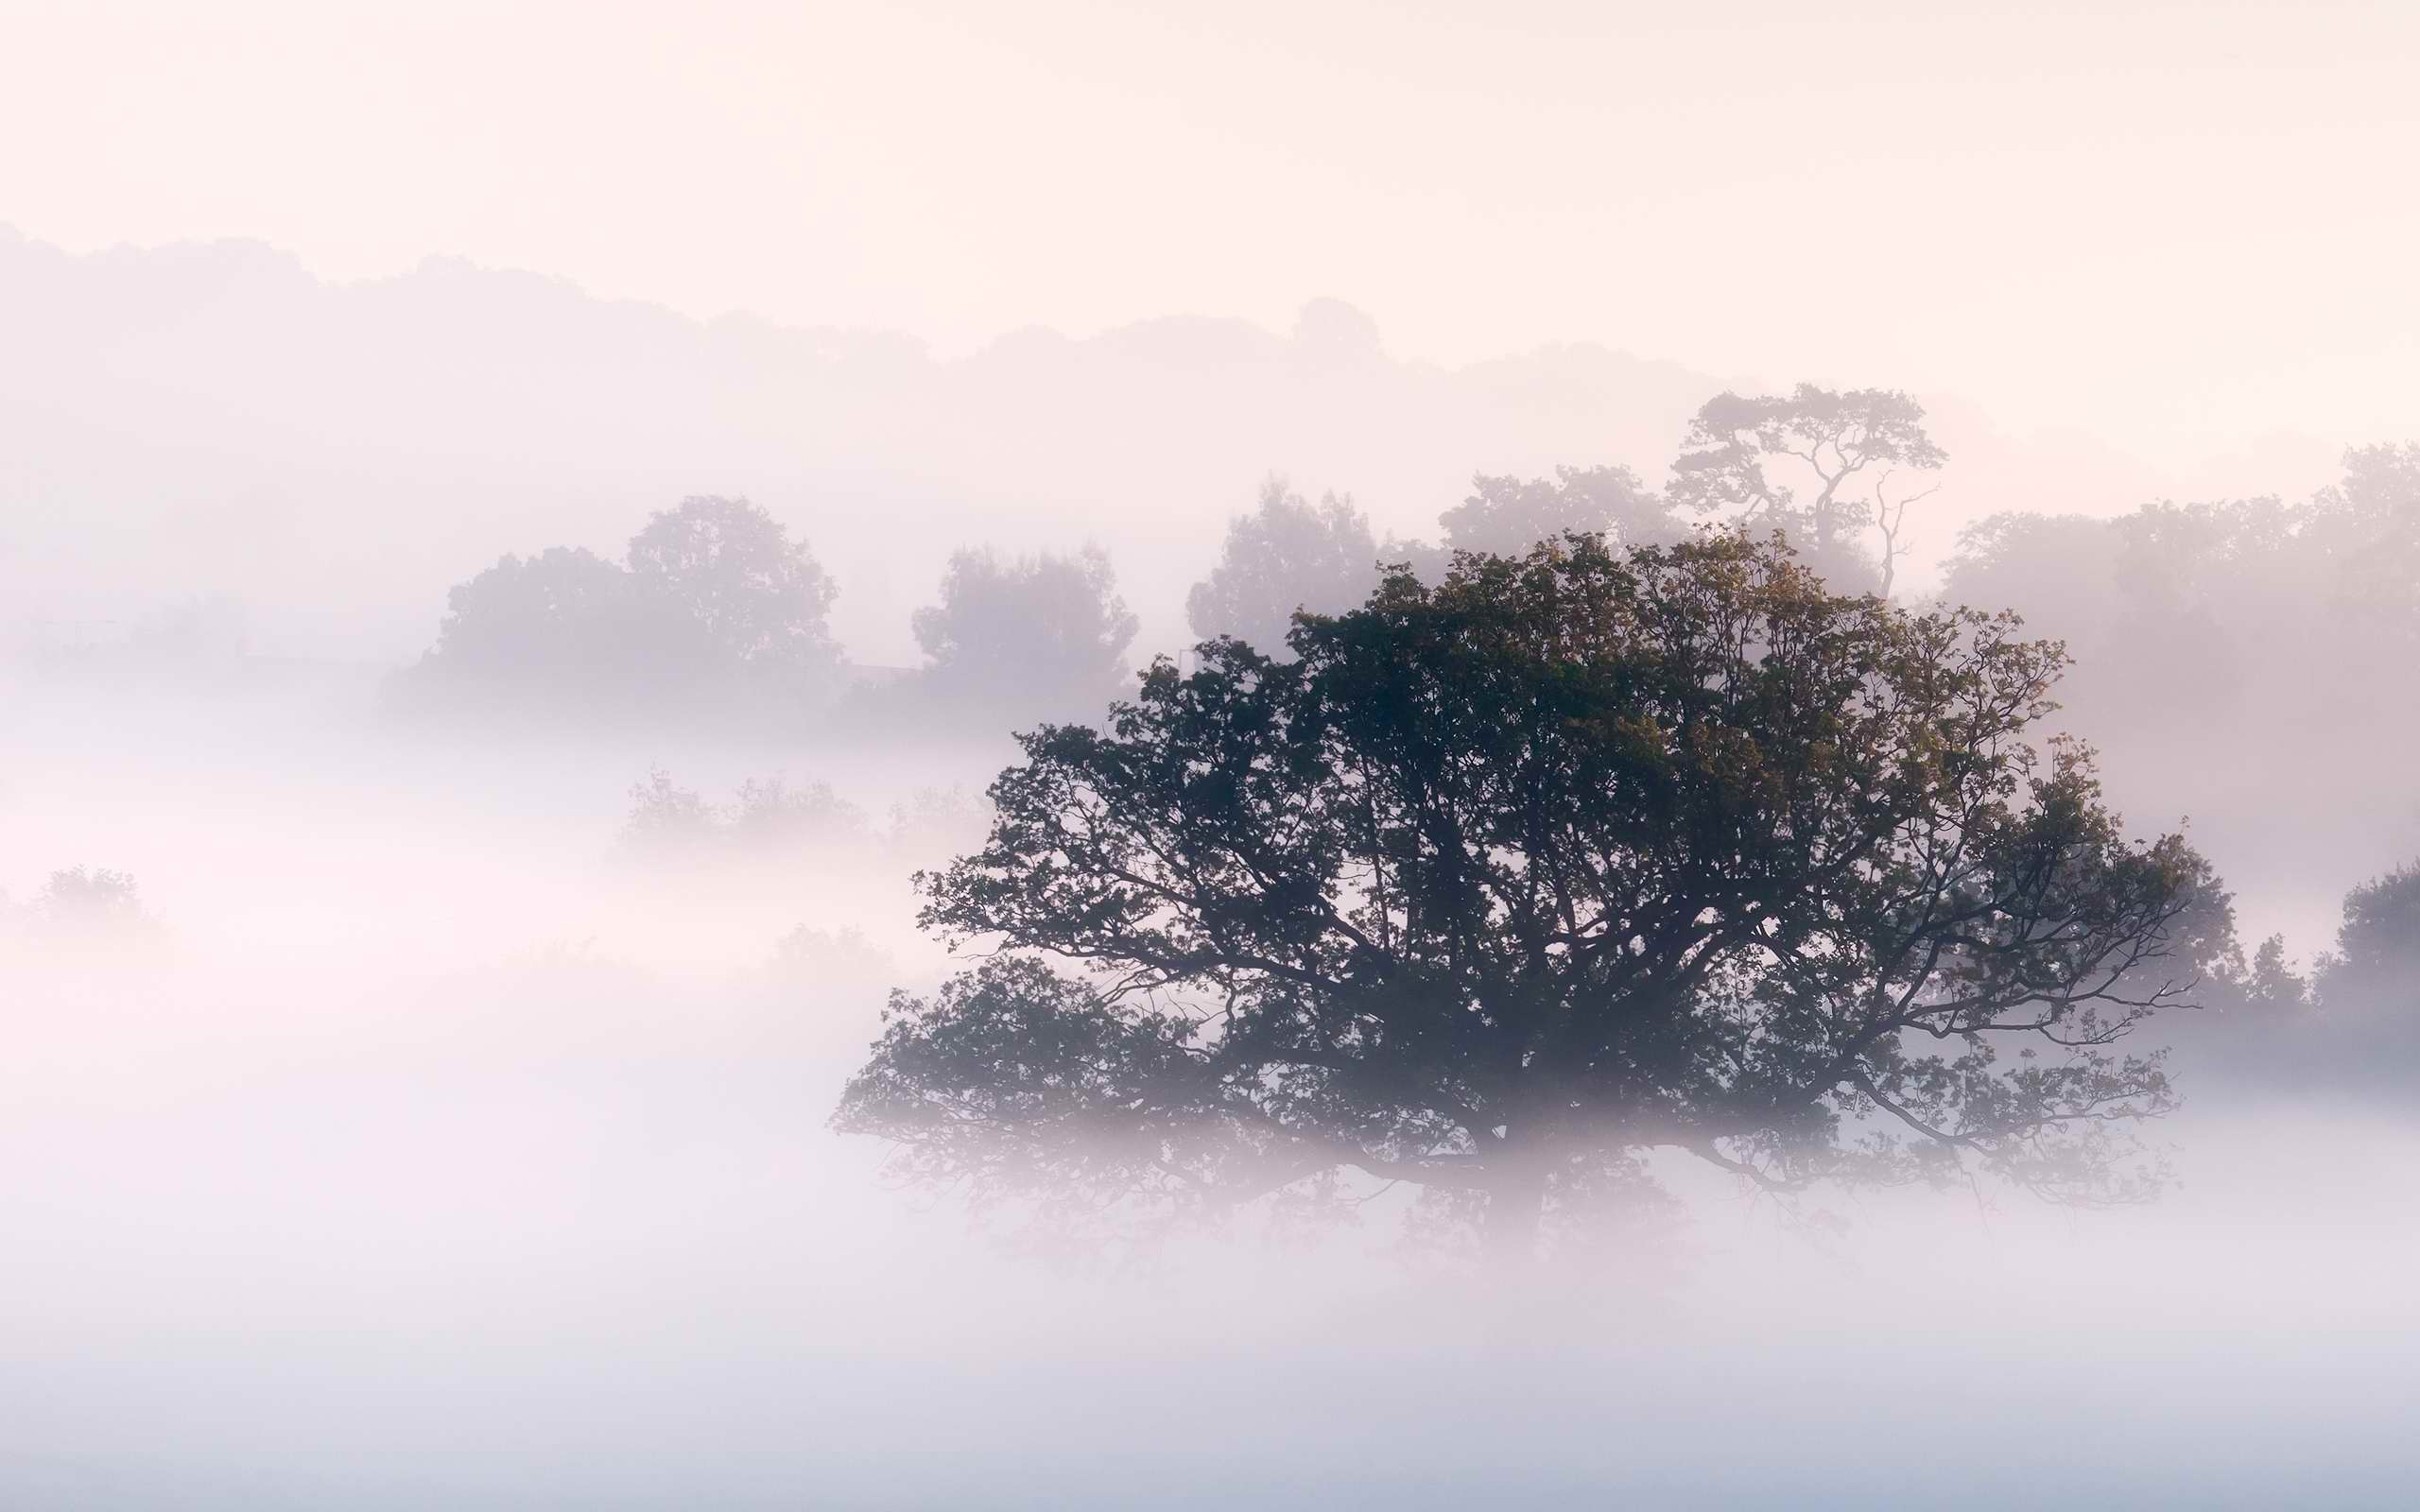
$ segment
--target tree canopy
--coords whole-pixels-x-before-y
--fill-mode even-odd
[[[1105,554],[1094,548],[1070,557],[1046,553],[1006,559],[986,548],[957,552],[949,560],[938,603],[914,611],[912,630],[928,662],[922,674],[926,690],[941,698],[994,709],[1010,705],[1062,713],[1099,704],[1126,675],[1125,654],[1140,625],[1115,592],[1114,572]]]
[[[449,590],[436,644],[414,671],[422,681],[456,691],[477,689],[554,706],[608,706],[671,696],[696,680],[713,664],[713,648],[699,626],[664,596],[646,593],[625,569],[582,548],[554,547],[527,558],[509,554],[469,580]]]
[[[1471,495],[1438,517],[1446,551],[1516,555],[1573,533],[1601,534],[1625,546],[1668,541],[1679,534],[1663,502],[1629,468],[1618,466],[1558,467],[1552,479],[1479,474],[1473,477]]]
[[[1818,573],[1843,588],[1874,583],[1886,597],[1893,587],[1907,507],[1933,490],[1905,476],[1940,469],[1948,458],[1925,431],[1923,407],[1899,391],[1877,389],[1837,391],[1801,383],[1789,397],[1720,394],[1699,409],[1675,462],[1669,496],[1675,505],[1702,513],[1718,512],[1745,530],[1786,529]],[[1880,552],[1869,556],[1863,543],[1869,534],[1879,537]]]
[[[929,1000],[895,995],[886,1032],[835,1114],[838,1127],[890,1137],[912,1172],[1084,1200],[1223,1204],[1357,1172],[1483,1201],[1488,1230],[1515,1247],[1659,1148],[1681,1149],[1775,1189],[1825,1178],[1901,1180],[1975,1161],[2049,1195],[2116,1201],[2146,1190],[2124,1130],[2172,1101],[2159,1057],[2123,1043],[2152,1009],[2179,1001],[2232,925],[2208,865],[2177,835],[2131,843],[2101,801],[2086,749],[2030,744],[2064,654],[1974,610],[1910,614],[1869,596],[1838,596],[1779,546],[1729,536],[1622,551],[1582,535],[1512,558],[1461,557],[1442,583],[1395,573],[1357,610],[1299,619],[1286,662],[1230,639],[1203,644],[1190,674],[1160,661],[1100,727],[1043,726],[990,789],[997,818],[983,848],[920,880],[924,926],[989,955]]]
[[[455,695],[475,692],[525,708],[624,713],[670,708],[738,710],[769,689],[787,697],[832,688],[840,658],[827,623],[836,590],[808,550],[761,507],[744,499],[696,495],[652,516],[629,543],[625,566],[582,548],[552,547],[527,558],[512,554],[451,591],[436,644],[412,672],[417,688]]]
[[[722,655],[750,668],[812,677],[829,675],[839,658],[827,621],[838,589],[802,541],[792,541],[784,526],[760,507],[741,498],[690,496],[673,509],[655,512],[628,544],[628,567],[639,583],[683,607]]]
[[[2335,949],[2319,960],[2314,986],[2320,1002],[2347,1014],[2368,1012],[2383,1018],[2391,1014],[2409,1025],[2413,1008],[2420,1007],[2420,862],[2411,862],[2355,887],[2346,894]]]
[[[1347,499],[1328,494],[1315,507],[1273,475],[1264,483],[1255,511],[1230,522],[1220,558],[1206,578],[1191,587],[1186,602],[1187,621],[1198,637],[1234,636],[1272,653],[1282,652],[1296,610],[1330,612],[1361,601],[1377,582],[1378,548],[1367,517]]]

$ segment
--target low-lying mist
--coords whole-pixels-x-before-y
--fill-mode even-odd
[[[2415,1384],[2408,1167],[2420,1149],[2410,1103],[2180,1066],[2187,1110],[2153,1128],[2180,1179],[2152,1206],[2078,1212],[1990,1184],[1780,1201],[1702,1167],[1658,1166],[1677,1203],[1641,1217],[1618,1245],[1513,1274],[1408,1245],[1392,1194],[1342,1228],[1277,1231],[1253,1215],[1103,1259],[1051,1249],[1006,1215],[887,1180],[881,1145],[824,1126],[893,987],[926,989],[953,964],[914,924],[908,873],[962,850],[1006,748],[845,755],[414,731],[349,704],[100,695],[31,681],[15,688],[16,752],[0,796],[10,905],[0,1119],[0,1501],[26,1507],[1632,1505],[2031,1506],[2070,1495],[2200,1505],[2390,1504],[2409,1465],[2403,1409]],[[72,868],[133,888],[83,914],[46,880]]]

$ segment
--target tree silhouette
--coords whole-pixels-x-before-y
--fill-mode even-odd
[[[944,701],[993,710],[1009,707],[1059,712],[1098,705],[1125,675],[1124,654],[1140,624],[1115,591],[1115,577],[1106,555],[1093,547],[1073,558],[1044,554],[1005,560],[988,549],[955,553],[944,575],[939,603],[914,611],[913,634],[929,661],[922,678],[927,691]]]
[[[1910,615],[1871,597],[1835,596],[1779,547],[1726,537],[1618,553],[1585,536],[1512,558],[1464,557],[1436,587],[1396,573],[1357,611],[1300,621],[1286,662],[1231,640],[1203,644],[1191,675],[1160,661],[1101,728],[1042,727],[990,790],[998,816],[984,848],[920,880],[924,926],[992,954],[929,1000],[895,995],[886,1032],[835,1114],[838,1127],[890,1137],[913,1173],[1084,1199],[1227,1203],[1354,1171],[1480,1196],[1495,1240],[1525,1248],[1541,1221],[1658,1146],[1682,1149],[1774,1189],[1827,1178],[1903,1179],[1974,1160],[2049,1195],[2116,1201],[2147,1190],[2123,1130],[2170,1105],[2157,1055],[2124,1056],[2121,1040],[2231,939],[2230,911],[2205,863],[2178,837],[2125,842],[2081,747],[2027,744],[2064,654],[1972,610]]]
[[[1219,562],[1204,580],[1192,586],[1186,600],[1187,620],[1198,637],[1235,636],[1273,654],[1283,651],[1295,610],[1330,612],[1359,602],[1378,581],[1378,548],[1367,519],[1349,500],[1327,494],[1316,507],[1289,490],[1284,479],[1273,476],[1264,482],[1256,511],[1231,521]]]
[[[665,595],[645,592],[630,573],[582,548],[553,547],[528,558],[509,554],[473,578],[449,590],[436,644],[414,671],[417,679],[456,690],[477,689],[517,700],[575,707],[627,706],[636,699],[681,696],[716,670],[717,657],[703,628]]]
[[[762,508],[743,498],[692,495],[672,510],[657,511],[628,544],[628,567],[642,589],[662,594],[688,614],[720,654],[755,671],[813,678],[828,676],[839,658],[827,623],[838,590],[802,541],[791,541],[785,527]]]
[[[1517,555],[1572,533],[1602,534],[1624,546],[1668,542],[1679,535],[1664,504],[1630,469],[1618,466],[1578,468],[1558,466],[1555,478],[1524,480],[1512,476],[1475,475],[1472,495],[1438,518],[1447,551]]]
[[[1842,587],[1870,582],[1878,567],[1878,589],[1887,598],[1893,584],[1907,507],[1934,490],[1910,485],[1901,473],[1937,470],[1947,458],[1923,429],[1924,409],[1901,392],[1878,389],[1835,391],[1801,383],[1789,397],[1722,394],[1707,402],[1694,419],[1673,468],[1672,502],[1702,513],[1722,511],[1743,530],[1787,529],[1819,573]],[[1859,542],[1870,528],[1882,538],[1878,562],[1867,558]]]
[[[2346,1014],[2365,1013],[2396,1019],[2398,1030],[2407,1028],[2414,1008],[2420,1008],[2420,862],[2411,862],[2350,890],[2345,898],[2335,949],[2318,961],[2314,986],[2319,1002]]]

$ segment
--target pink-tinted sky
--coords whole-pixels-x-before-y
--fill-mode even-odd
[[[2420,317],[2410,173],[2420,153],[2420,8],[2406,4],[1797,5],[1101,5],[417,4],[0,4],[0,220],[72,249],[235,234],[270,240],[337,279],[396,272],[435,251],[540,270],[703,316],[740,307],[784,320],[896,327],[954,352],[1035,322],[1078,334],[1172,311],[1244,316],[1281,330],[1306,296],[1333,293],[1371,311],[1397,353],[1452,363],[1556,339],[1590,339],[1720,371],[1961,392],[2015,425],[2073,425],[2192,455],[2273,429],[2382,436],[2413,430]]]

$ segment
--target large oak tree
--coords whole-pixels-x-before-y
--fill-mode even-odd
[[[2123,1130],[2172,1103],[2157,1054],[2129,1055],[2123,1040],[2151,1010],[2180,999],[2230,926],[2208,866],[2177,835],[2133,843],[2100,801],[2086,750],[2029,744],[2064,654],[1979,611],[1910,614],[1872,596],[1835,596],[1780,547],[1731,536],[1623,552],[1578,535],[1516,558],[1463,556],[1440,584],[1396,573],[1357,611],[1299,619],[1286,662],[1230,640],[1204,644],[1189,675],[1161,662],[1100,728],[1044,727],[990,790],[998,819],[983,848],[921,881],[925,926],[986,952],[984,962],[925,1001],[901,995],[836,1125],[893,1139],[912,1172],[1003,1190],[1220,1203],[1356,1172],[1475,1194],[1496,1239],[1526,1246],[1541,1219],[1666,1146],[1778,1188],[1826,1178],[1898,1179],[1979,1163],[2047,1194],[2092,1201],[2137,1194]]]

